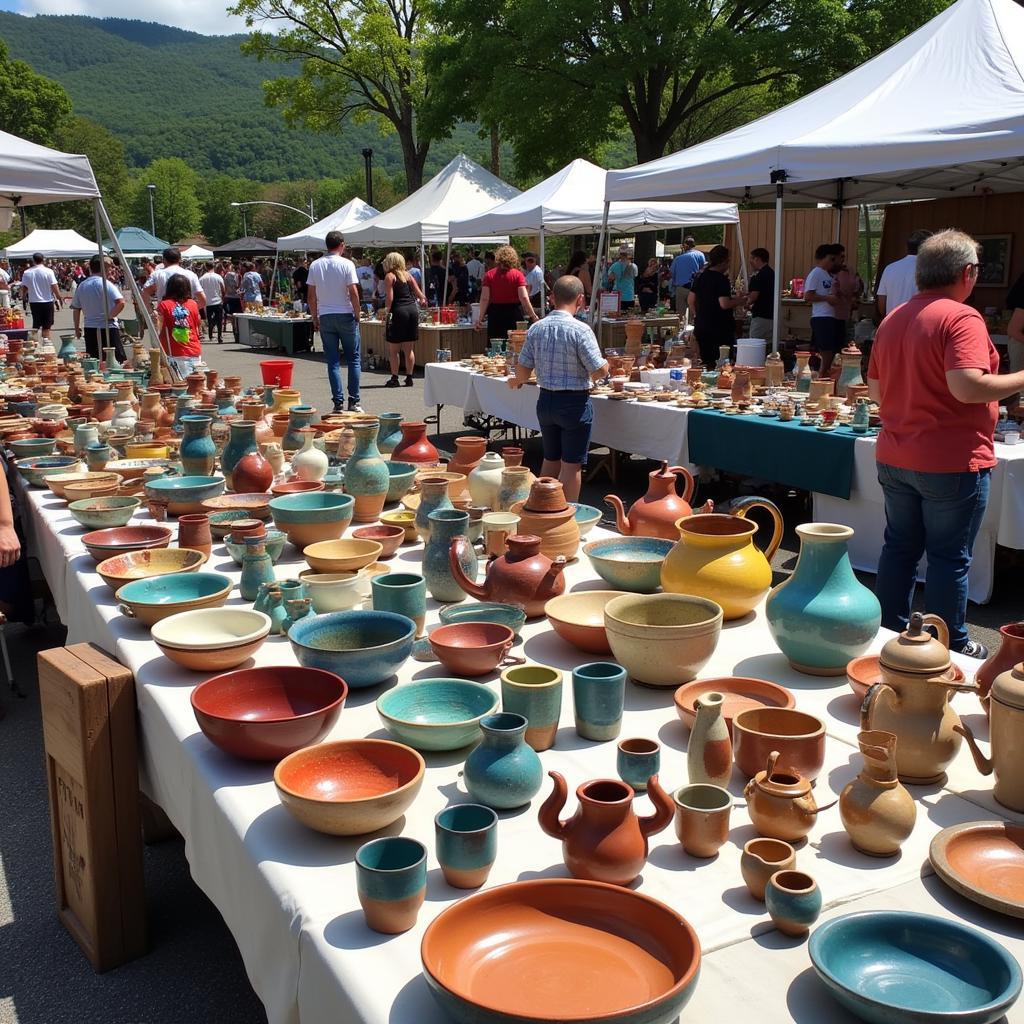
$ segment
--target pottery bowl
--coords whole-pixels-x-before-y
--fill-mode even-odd
[[[168,504],[168,514],[173,516],[204,512],[202,502],[223,493],[226,485],[223,476],[198,476],[163,476],[147,481],[144,488],[147,499]]]
[[[142,478],[149,470],[167,470],[171,465],[171,459],[121,459],[108,462],[106,466],[106,471],[115,472],[126,480],[132,480]]]
[[[488,674],[494,671],[505,657],[514,642],[515,636],[511,628],[495,623],[472,621],[435,628],[428,636],[429,643],[435,657],[453,674],[475,677]]]
[[[401,500],[409,491],[414,484],[416,477],[417,467],[410,463],[389,461],[387,464],[389,472],[389,484],[386,501],[393,502]]]
[[[195,671],[221,672],[242,664],[261,647],[270,630],[271,620],[266,614],[252,609],[222,608],[204,608],[182,612],[168,617],[155,624],[152,629],[152,637],[166,657],[185,668]]]
[[[405,531],[403,527],[381,524],[377,524],[358,528],[352,531],[351,537],[358,540],[366,540],[376,542],[381,546],[382,550],[377,557],[381,559],[388,559],[394,556],[405,539]]]
[[[299,481],[295,480],[274,484],[271,488],[271,495],[275,497],[294,494],[320,492],[325,489],[324,485],[322,481]]]
[[[625,668],[633,680],[651,686],[676,687],[695,678],[713,654],[720,635],[723,616],[722,607],[705,598],[680,594],[633,595],[623,594],[609,600],[604,609],[605,629],[614,659]]]
[[[94,480],[116,480],[119,474],[103,471],[105,472],[83,472],[61,473],[51,475],[46,478],[45,484],[54,495],[67,501],[65,487],[72,484],[82,483]]]
[[[756,707],[743,710],[733,718],[732,729],[735,763],[748,779],[765,769],[771,751],[779,751],[777,772],[794,771],[809,781],[815,780],[822,769],[825,751],[825,728],[823,722],[815,716],[792,708],[774,707]]]
[[[881,672],[878,654],[862,656],[851,660],[847,665],[846,674],[849,685],[858,699],[863,700],[869,688],[876,683],[881,682]],[[964,672],[955,663],[951,663],[946,675],[958,684],[963,684],[965,680]]]
[[[383,829],[400,818],[416,798],[422,784],[425,766],[422,756],[404,744],[382,739],[352,739],[318,744],[292,753],[276,766],[274,779],[281,802],[297,820],[311,829],[331,835],[359,835]]]
[[[495,623],[508,627],[516,637],[525,624],[526,618],[525,610],[519,606],[497,602],[475,602],[470,603],[450,605],[440,608],[439,618],[441,625],[448,625],[472,622]]]
[[[346,682],[333,673],[294,666],[270,666],[240,669],[215,676],[198,685],[192,693],[191,702],[199,726],[208,739],[225,752],[244,759],[277,761],[297,750],[315,743],[334,725],[344,705],[348,692]]]
[[[196,572],[176,573],[132,581],[121,586],[115,596],[120,605],[121,612],[128,617],[134,618],[148,626],[175,613],[202,607],[221,607],[234,587],[233,580],[216,572]]]
[[[586,537],[597,523],[601,521],[602,515],[602,511],[592,506],[576,503],[569,503],[575,510],[575,518],[580,534],[581,539]]]
[[[93,497],[72,501],[68,505],[69,512],[81,525],[91,530],[98,530],[111,527],[125,527],[142,502],[138,498],[113,496],[106,497]]]
[[[356,571],[377,560],[383,551],[383,546],[378,542],[370,540],[350,539],[337,539],[313,543],[304,549],[303,556],[309,565],[315,572],[320,574]]]
[[[81,470],[81,464],[76,456],[50,456],[32,457],[18,460],[15,464],[18,471],[31,486],[40,487],[46,486],[45,482],[47,477],[58,474],[75,472]]]
[[[420,751],[445,751],[459,749],[480,740],[479,721],[496,710],[499,700],[498,695],[488,688],[467,680],[438,678],[418,681],[393,688],[377,698],[376,707],[382,723],[397,739]]]
[[[547,1024],[552,1021],[611,1024],[668,1024],[676,1019],[696,989],[701,959],[699,941],[693,927],[672,908],[628,888],[592,881],[551,878],[497,886],[466,897],[447,907],[427,927],[420,947],[425,980],[445,1015],[459,1024]]]
[[[276,528],[287,534],[292,544],[303,549],[315,543],[340,538],[352,520],[354,501],[351,495],[322,491],[279,496],[270,500],[270,507]]]
[[[7,446],[16,459],[48,456],[53,454],[56,447],[56,438],[28,438],[8,441]]]
[[[379,518],[381,523],[392,526],[401,527],[405,533],[405,543],[415,543],[419,538],[415,522],[415,513],[407,510],[396,510],[382,513]]]
[[[267,521],[270,517],[269,503],[272,497],[267,493],[227,493],[202,501],[202,511],[209,513],[214,513],[223,511],[242,510],[246,512],[249,518]]]
[[[837,1001],[849,1011],[865,1020],[890,1024],[936,1024],[954,1021],[958,1024],[987,1024],[1002,1018],[1021,993],[1022,977],[1018,962],[1001,944],[981,932],[950,919],[906,911],[867,911],[834,918],[817,928],[811,936],[808,950],[815,972]]]
[[[566,642],[582,651],[598,654],[607,654],[611,651],[604,623],[604,610],[609,601],[622,596],[622,591],[580,591],[560,595],[548,600],[543,611],[555,632]]]
[[[116,495],[123,481],[118,474],[101,474],[103,479],[82,480],[65,484],[63,490],[65,500],[71,503],[91,498],[107,497]]]
[[[190,549],[169,548],[151,548],[115,555],[99,563],[96,568],[96,572],[112,590],[116,591],[125,584],[131,581],[172,574],[187,574],[197,572],[207,559],[203,552]]]
[[[288,637],[297,659],[301,665],[338,672],[352,689],[373,686],[393,676],[411,653],[416,630],[413,620],[395,613],[365,610],[348,610],[306,617],[293,624],[289,630]]]
[[[588,543],[583,548],[597,574],[615,589],[639,593],[652,593],[660,587],[661,565],[676,542],[666,539],[637,536],[608,538]]]
[[[166,548],[169,544],[172,532],[169,528],[156,525],[137,525],[111,528],[98,529],[84,535],[80,540],[93,559],[97,563],[118,554],[124,554],[145,549]]]
[[[263,537],[266,552],[271,559],[272,563],[276,563],[283,553],[287,538],[285,534],[277,530],[269,529]],[[241,566],[246,549],[244,543],[238,544],[225,537],[224,542],[225,546],[233,560],[237,565]]]
[[[235,523],[241,521],[247,521],[251,518],[245,510],[231,510],[211,513],[209,519],[211,533],[215,538],[224,539],[230,534]]]
[[[679,718],[687,727],[692,729],[696,718],[695,700],[705,693],[715,692],[723,694],[722,716],[732,735],[732,724],[736,715],[749,708],[766,707],[794,708],[795,699],[791,691],[775,683],[751,677],[716,677],[696,680],[679,687],[674,694],[674,701]]]
[[[370,593],[370,575],[366,569],[337,573],[318,573],[310,569],[300,573],[298,578],[306,585],[308,595],[312,600],[314,612],[320,614],[351,609],[362,602]]]

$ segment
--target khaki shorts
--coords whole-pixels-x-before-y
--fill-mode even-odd
[[[1011,373],[1017,372],[1024,369],[1024,343],[1012,338],[1008,340],[1008,348],[1009,368]]]
[[[685,316],[688,308],[687,302],[691,289],[685,286],[675,286],[675,313],[681,317]]]
[[[774,322],[772,318],[756,317],[752,317],[749,332],[749,337],[757,339],[761,339],[771,342],[773,335],[773,328]]]

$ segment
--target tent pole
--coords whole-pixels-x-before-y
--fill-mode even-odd
[[[875,284],[873,262],[873,241],[870,217],[870,208],[866,205],[861,205],[858,211],[862,211],[864,219],[865,250],[867,269],[867,279],[871,284],[871,293],[874,294],[874,288]]]
[[[104,324],[102,334],[104,345],[100,347],[110,347],[109,322],[109,306],[106,285],[107,280],[102,241],[102,232],[99,211],[99,202],[97,199],[94,203],[94,221],[103,285],[102,289],[104,316]]]
[[[740,251],[740,271],[744,289],[749,288],[749,279],[747,261],[747,255],[743,236],[741,219],[737,219],[736,226],[737,244]]]
[[[546,285],[544,280],[546,267],[545,260],[545,235],[542,223],[540,230],[539,255],[539,263],[542,275],[542,282],[540,308],[540,317],[546,316]]]
[[[440,299],[439,306],[443,306],[447,304],[447,300],[449,280],[449,274],[451,247],[451,240],[449,236],[446,246],[445,259],[445,267],[444,286],[443,293]]]
[[[779,347],[781,320],[782,268],[781,258],[783,241],[783,208],[785,172],[775,172],[781,175],[776,182],[775,223],[775,236],[774,240],[776,269],[774,285],[772,346],[772,352],[777,354]]]
[[[275,255],[272,272],[272,276],[269,291],[268,300],[272,306],[274,293],[277,280],[276,274],[277,274],[278,263],[280,250],[275,250]]]
[[[595,263],[595,275],[592,281],[592,293],[589,314],[590,323],[593,330],[598,322],[596,314],[601,267],[601,252],[604,245],[608,226],[610,203],[605,201]],[[600,334],[596,329],[595,333]]]

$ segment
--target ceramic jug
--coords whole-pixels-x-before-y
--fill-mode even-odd
[[[720,692],[705,692],[694,700],[696,714],[687,745],[687,766],[689,784],[704,783],[727,788],[731,777],[733,758],[732,745],[729,730],[722,713],[724,698]]]
[[[858,740],[864,763],[858,777],[844,788],[839,799],[840,817],[854,847],[871,856],[892,856],[898,853],[902,844],[912,833],[916,819],[916,807],[913,799],[897,778],[895,757],[896,737],[890,733],[876,730],[858,732]]]
[[[789,842],[796,842],[806,837],[813,827],[818,813],[834,806],[835,802],[819,808],[812,792],[811,783],[793,769],[778,771],[776,767],[780,754],[773,750],[769,756],[766,769],[758,773],[747,784],[744,790],[749,817],[760,835]]]
[[[384,507],[390,482],[390,475],[387,463],[382,459],[377,443],[379,427],[377,421],[353,424],[354,448],[345,466],[344,491],[354,497],[353,521],[363,523],[376,521]]]
[[[255,434],[255,423],[250,420],[236,420],[229,424],[230,435],[227,443],[221,453],[221,469],[226,481],[226,485],[229,490],[245,492],[248,488],[236,488],[233,479],[233,473],[236,465],[246,455],[258,451]]]
[[[216,448],[211,435],[212,420],[208,417],[203,416],[187,415],[182,418],[183,435],[179,452],[184,474],[188,476],[212,476],[216,458]]]
[[[255,602],[259,594],[260,585],[264,583],[274,583],[275,577],[272,560],[266,551],[266,538],[262,537],[245,537],[246,550],[243,556],[239,590],[243,600]]]
[[[766,838],[758,838],[747,841],[744,846],[740,862],[741,874],[750,894],[756,899],[764,903],[766,886],[769,880],[776,872],[793,869],[796,864],[796,854],[792,846],[784,841]]]
[[[456,454],[447,466],[448,471],[462,474],[467,477],[479,464],[485,455],[487,438],[482,436],[468,435],[455,438]],[[466,482],[462,481],[454,497],[460,494],[466,489]]]
[[[634,789],[620,780],[600,779],[585,783],[577,788],[578,807],[572,819],[560,820],[559,815],[567,799],[567,787],[564,777],[556,771],[549,771],[555,789],[538,810],[539,823],[544,833],[562,841],[563,860],[574,877],[626,886],[637,878],[647,861],[649,837],[665,829],[674,818],[674,801],[660,786],[656,774],[648,780],[647,794],[656,809],[652,815],[640,818],[633,810]]]
[[[813,523],[796,526],[800,541],[800,552],[796,568],[789,578],[771,592],[766,602],[765,613],[773,638],[792,666],[800,672],[821,676],[844,675],[849,661],[864,654],[877,634],[881,621],[880,605],[873,592],[859,582],[850,562],[847,544],[854,534],[853,528],[836,524]]]
[[[995,774],[993,795],[997,802],[1013,811],[1024,812],[1024,774],[1021,769],[1024,752],[1024,663],[1018,663],[1015,667],[998,675],[992,683],[988,703],[990,720],[991,760],[983,755],[968,727],[963,725],[954,726],[955,730],[966,739],[979,771],[984,775]]]
[[[420,493],[420,501],[415,514],[415,522],[417,530],[425,543],[429,541],[431,528],[431,523],[429,517],[432,512],[453,508],[449,495],[448,481],[442,477],[424,477],[419,481]]]
[[[993,682],[996,677],[1024,660],[1024,621],[1005,625],[1000,628],[1001,640],[1000,645],[989,657],[976,672],[974,680],[978,687],[979,695],[987,713],[989,713],[989,692]]]
[[[496,504],[503,471],[506,467],[505,462],[500,454],[493,452],[487,452],[469,474],[467,483],[470,494],[474,504],[497,511]]]
[[[305,435],[300,432],[311,426],[316,411],[313,406],[297,404],[288,407],[288,424],[286,432],[282,440],[282,446],[285,452],[295,452],[302,448]]]
[[[439,456],[436,448],[426,439],[426,423],[422,421],[410,421],[400,423],[402,438],[392,451],[392,460],[422,465],[437,465],[439,461]]]
[[[504,712],[485,716],[480,722],[481,741],[466,758],[463,769],[463,780],[470,797],[475,801],[497,810],[516,808],[528,803],[539,790],[542,782],[542,766],[538,754],[525,743],[527,720],[520,715]]]
[[[451,543],[458,537],[465,537],[468,524],[468,514],[451,508],[431,512],[430,523],[430,536],[423,550],[422,571],[429,593],[439,602],[459,602],[465,600],[466,593],[452,574],[450,559]],[[472,545],[466,543],[460,549],[459,562],[464,578],[475,579],[478,571],[478,557]]]
[[[680,519],[676,523],[679,539],[662,564],[660,581],[665,592],[690,594],[707,598],[719,604],[726,620],[739,618],[753,610],[771,587],[772,577],[770,562],[781,542],[784,528],[781,514],[773,503],[763,498],[751,497],[735,502],[730,514],[702,514]],[[753,539],[759,525],[744,518],[755,507],[765,508],[773,519],[773,533],[763,554],[754,544]]]
[[[897,737],[896,762],[899,780],[905,783],[923,785],[940,781],[960,748],[961,736],[955,728],[962,723],[948,701],[954,692],[976,692],[974,685],[958,684],[952,679],[947,626],[938,616],[913,612],[907,630],[884,645],[879,658],[882,680],[870,688],[861,706],[861,729],[891,732]],[[925,629],[926,625],[934,626],[940,636],[936,640]]]
[[[563,572],[566,563],[562,556],[552,560],[541,553],[539,536],[513,535],[507,539],[507,553],[487,564],[484,580],[481,584],[466,576],[462,569],[466,546],[471,546],[466,538],[456,537],[451,544],[449,555],[451,573],[457,584],[471,596],[480,600],[515,605],[524,609],[528,619],[544,616],[544,606],[549,599],[564,592],[565,582]]]
[[[329,466],[329,460],[326,453],[317,448],[314,443],[318,432],[312,428],[303,428],[297,433],[302,440],[301,449],[296,451],[291,460],[291,466],[295,480],[317,482],[326,476]]]
[[[668,467],[667,462],[662,462],[661,469],[649,473],[649,485],[646,494],[632,505],[627,517],[623,503],[617,495],[612,494],[606,495],[604,500],[615,509],[617,528],[621,534],[657,537],[673,540],[678,538],[677,521],[692,514],[692,509],[689,502],[694,490],[694,479],[686,468],[679,466]],[[676,490],[676,483],[679,476],[684,478],[683,495],[679,495]]]

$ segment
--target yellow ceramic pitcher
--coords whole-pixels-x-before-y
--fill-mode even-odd
[[[700,514],[680,519],[675,523],[681,537],[666,558],[660,571],[663,591],[690,594],[710,599],[721,606],[726,620],[740,618],[755,608],[772,586],[770,562],[783,537],[783,519],[777,507],[765,498],[751,497],[737,501],[730,514]],[[766,509],[773,519],[773,534],[764,553],[754,545],[753,538],[760,527],[744,517],[754,506]]]

